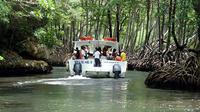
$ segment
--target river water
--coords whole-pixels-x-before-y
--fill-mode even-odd
[[[126,77],[126,78],[117,80],[113,79],[67,79],[69,73],[66,72],[64,67],[55,67],[51,74],[47,75],[43,75],[23,77],[8,77],[0,78],[0,112],[195,112],[200,111],[200,94],[198,93],[182,91],[167,90],[151,89],[145,87],[144,82],[145,78],[147,77],[147,73],[142,72],[138,72],[128,71]]]

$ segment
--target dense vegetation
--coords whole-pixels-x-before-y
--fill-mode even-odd
[[[122,0],[0,0],[0,38],[1,36],[0,47],[3,49],[8,49],[23,53],[25,46],[25,42],[32,41],[45,45],[49,48],[55,48],[58,46],[64,47],[68,52],[72,52],[72,41],[77,40],[83,36],[91,36],[97,39],[101,39],[104,37],[111,37],[115,38],[122,43],[120,47],[121,49],[125,49],[129,57],[129,62],[132,68],[155,69],[164,70],[159,68],[170,66],[168,71],[170,72],[171,68],[177,68],[176,65],[184,65],[181,70],[185,71],[184,74],[190,74],[194,75],[198,77],[199,60],[200,50],[200,0]],[[195,68],[191,64],[186,66],[188,62],[195,64]],[[179,72],[175,75],[183,74],[182,72]],[[172,74],[175,72],[167,73],[168,74]],[[1,61],[4,57],[0,57]]]
[[[179,50],[183,50],[185,48],[196,48],[199,42],[198,35],[199,17],[198,0],[157,0],[155,1],[147,0],[78,0],[5,0],[1,0],[0,8],[1,36],[3,39],[8,38],[12,41],[5,44],[3,40],[1,41],[1,45],[12,47],[13,41],[19,42],[33,35],[41,42],[51,47],[55,45],[72,45],[72,40],[76,40],[83,36],[92,36],[97,39],[101,39],[104,37],[115,37],[123,43],[122,48],[126,48],[131,52],[137,51],[142,49],[144,50],[153,48],[153,51],[163,52],[163,51],[167,52],[170,48],[175,47]],[[41,23],[35,23],[34,19],[40,20]],[[27,24],[20,24],[20,21],[25,21]]]

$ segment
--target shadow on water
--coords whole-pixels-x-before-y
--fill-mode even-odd
[[[27,77],[12,77],[4,78],[0,79],[0,111],[5,112],[13,111],[18,112],[25,112],[29,111],[36,112],[42,111],[43,112],[56,112],[54,111],[63,112],[101,112],[183,112],[187,112],[200,111],[200,95],[197,93],[192,93],[188,92],[167,90],[151,89],[145,87],[144,81],[148,74],[149,73],[128,71],[126,78],[116,80],[111,78],[95,79],[75,79],[77,80],[66,78],[70,75],[65,70],[65,68],[60,67],[56,67],[51,74],[47,75],[43,75]]]

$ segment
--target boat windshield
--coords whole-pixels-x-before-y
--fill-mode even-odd
[[[102,50],[104,47],[109,47],[109,48],[118,50],[118,42],[114,41],[110,41],[98,40],[89,40],[85,41],[74,41],[74,49],[78,48],[79,49],[83,46],[87,48],[89,53],[92,53],[90,54],[94,53],[95,49],[95,48],[99,48],[99,46]]]

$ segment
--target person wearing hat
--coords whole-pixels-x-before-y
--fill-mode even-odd
[[[121,52],[121,59],[122,61],[126,61],[126,54],[123,49]]]

